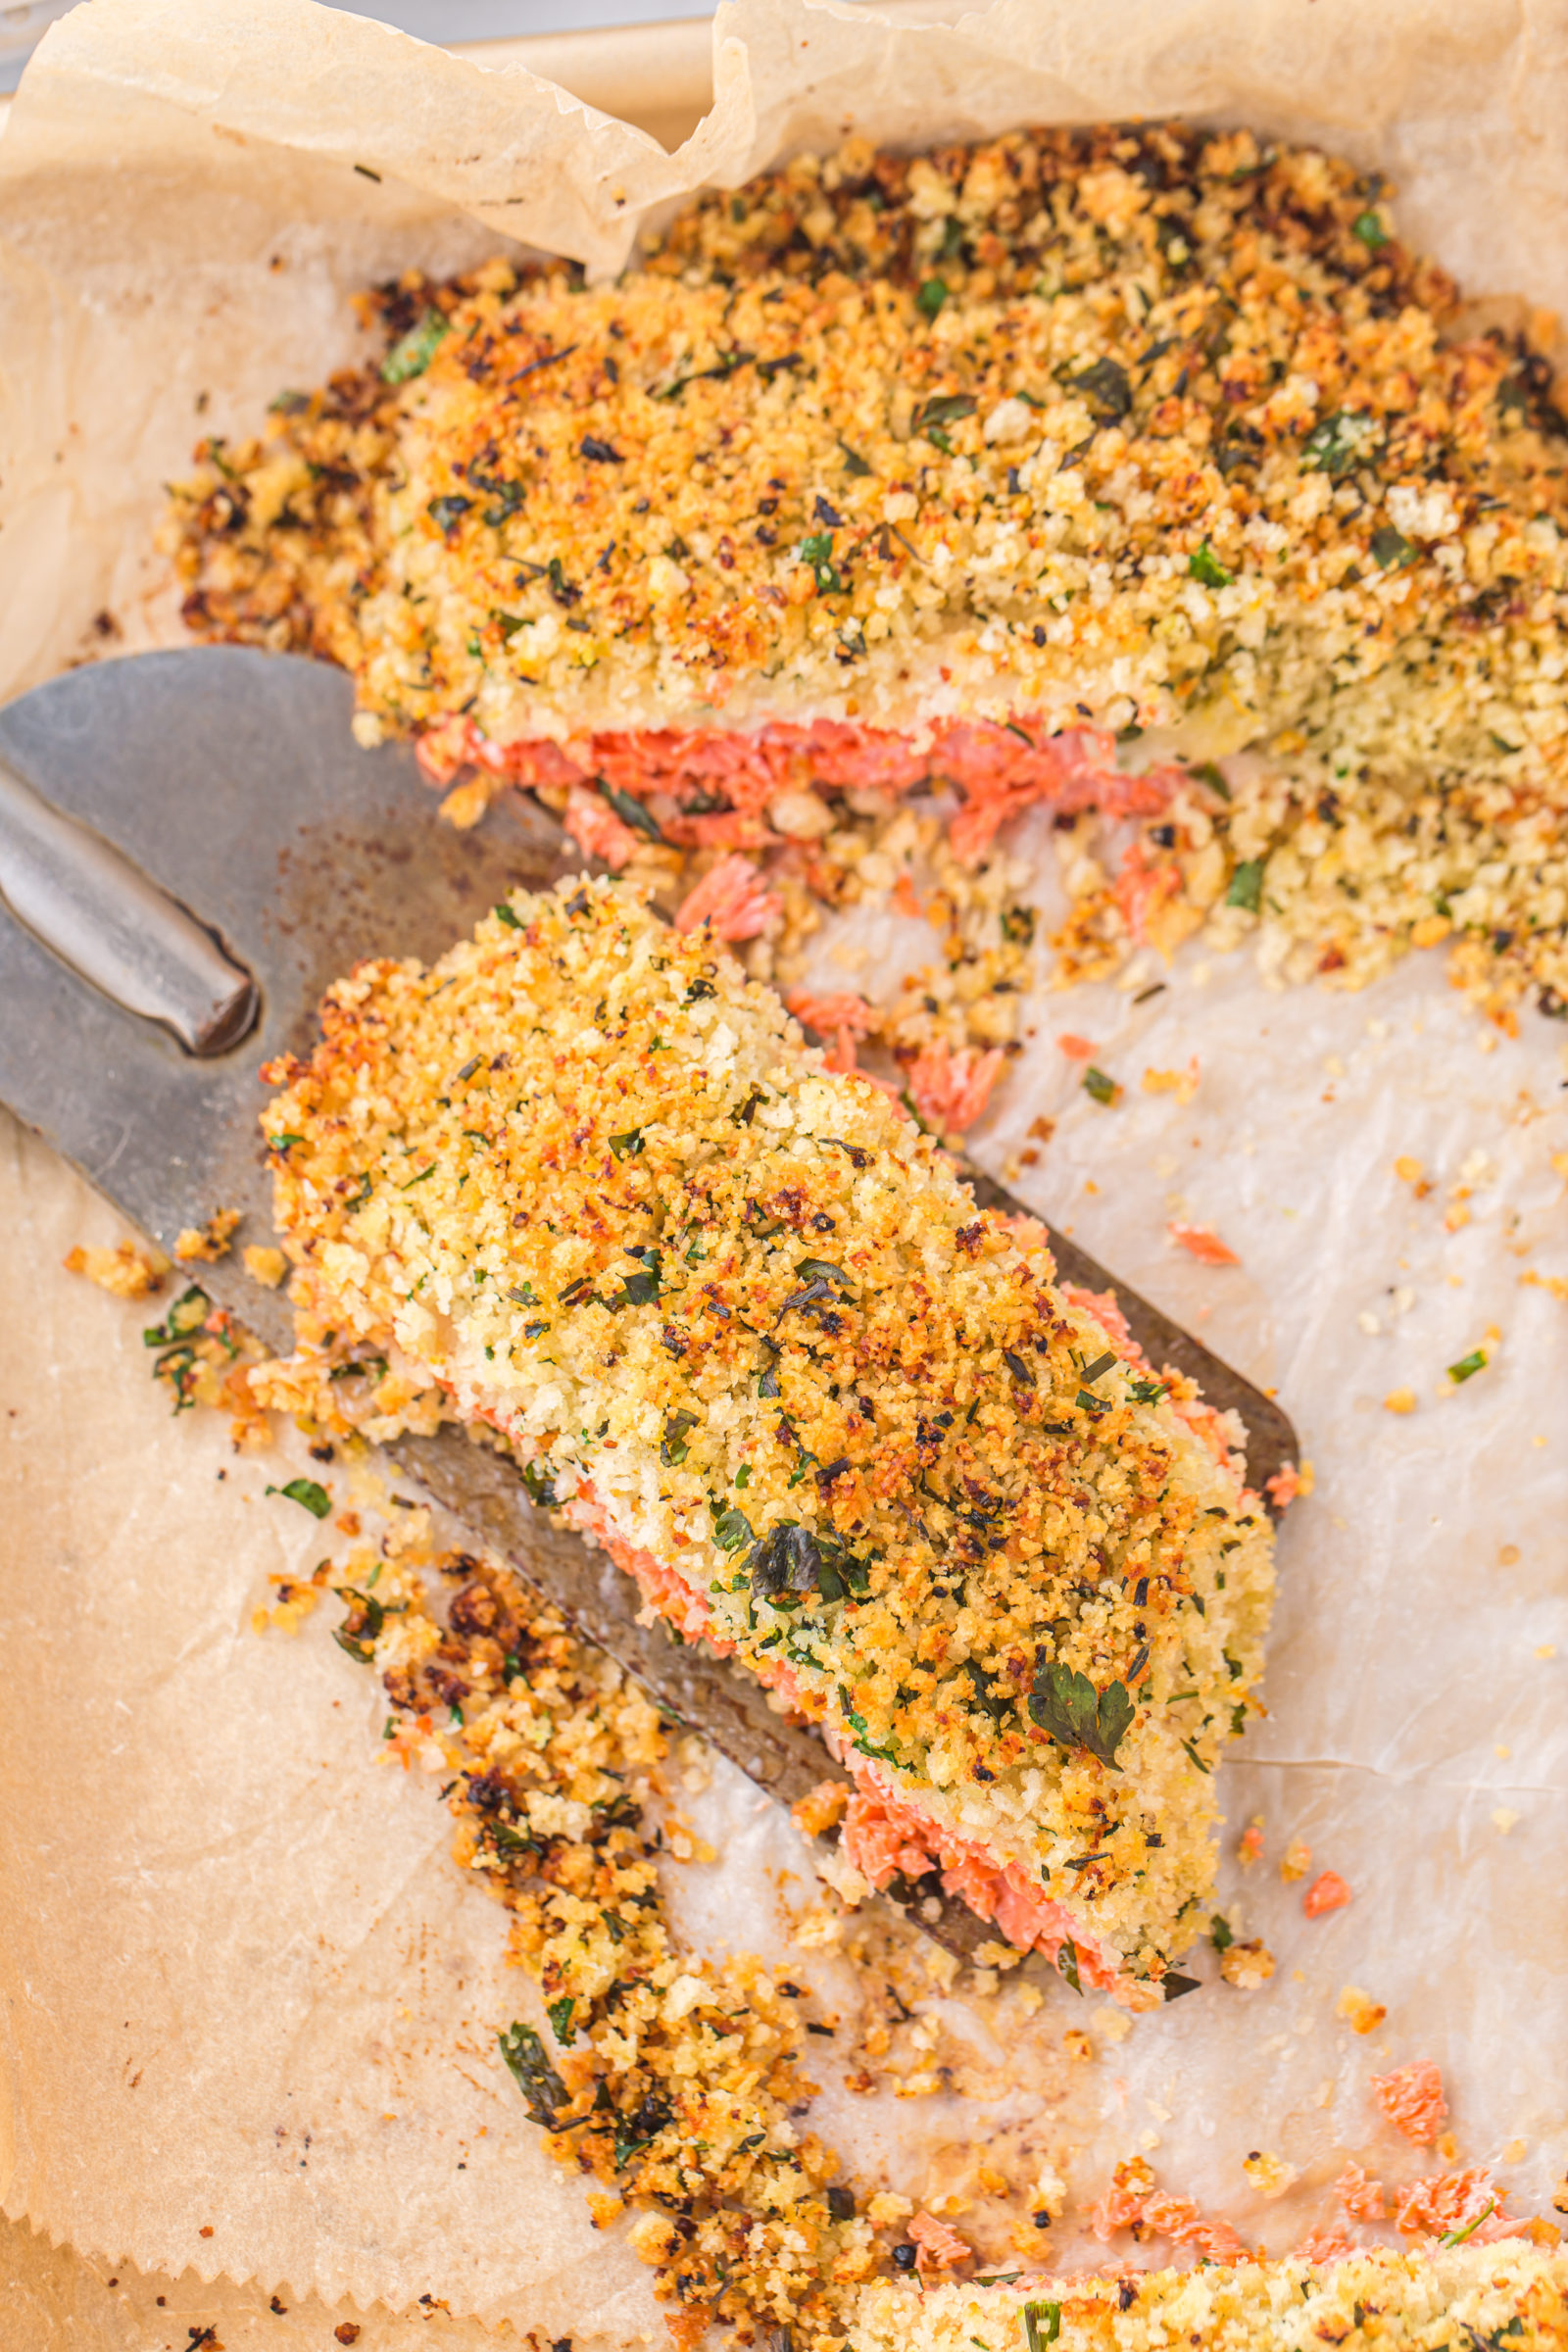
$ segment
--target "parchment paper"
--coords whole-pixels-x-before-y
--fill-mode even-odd
[[[1316,2217],[1345,2151],[1407,2179],[1418,2161],[1373,2125],[1366,2075],[1417,2054],[1443,2061],[1466,2161],[1527,2146],[1500,2174],[1524,2208],[1562,2171],[1568,1614],[1562,1599],[1568,1304],[1520,1274],[1565,1275],[1561,1032],[1531,1015],[1518,1042],[1483,1030],[1425,956],[1360,998],[1265,995],[1252,968],[1195,952],[1148,1004],[1110,987],[1034,1004],[1035,1037],[976,1155],[1000,1171],[1042,1113],[1057,1133],[1014,1186],[1289,1403],[1318,1480],[1284,1527],[1268,1722],[1224,1782],[1233,1831],[1261,1811],[1269,1855],[1245,1883],[1229,1864],[1220,1906],[1281,1959],[1266,1991],[1200,1994],[1115,2040],[1059,1986],[1041,2015],[1053,2035],[1086,2023],[1100,2058],[1012,2105],[858,2100],[829,2085],[817,2121],[862,2167],[919,2195],[933,2143],[1004,2129],[1034,2097],[1084,2196],[1128,2153],[1277,2248]],[[0,1735],[3,2205],[94,2257],[402,2307],[429,2291],[464,2312],[596,2345],[661,2329],[644,2273],[541,2154],[490,2045],[522,1989],[501,1967],[502,1914],[451,1871],[434,1792],[372,1767],[379,1712],[318,1616],[294,1642],[248,1633],[269,1570],[312,1564],[319,1531],[263,1491],[307,1462],[232,1458],[216,1418],[170,1422],[138,1339],[145,1319],[58,1272],[65,1250],[120,1228],[37,1145],[7,1127],[0,1158],[5,1719]],[[504,231],[614,267],[643,210],[846,126],[895,138],[1182,108],[1332,141],[1406,182],[1399,217],[1479,290],[1568,293],[1564,11],[1300,4],[997,8],[953,29],[891,27],[872,10],[744,1],[717,23],[714,113],[676,158],[518,73],[492,75],[304,0],[96,0],[46,37],[0,148],[0,692],[100,647],[101,609],[128,647],[173,633],[151,539],[161,492],[201,430],[248,430],[280,384],[314,382],[354,349],[344,297],[369,276],[476,258]],[[782,1949],[776,1880],[801,1900],[808,1865],[788,1825],[722,1767],[686,1809],[724,1859],[677,1890],[694,1934]],[[1350,1908],[1310,1924],[1275,1867],[1290,1835],[1353,1886]],[[1090,1036],[1128,1096],[1102,1109],[1053,1042],[1062,1028]],[[1217,1273],[1171,1252],[1168,1218],[1214,1225],[1244,1261]],[[1302,2168],[1298,2192],[1263,2208],[1239,2168],[1260,2146]],[[1332,2013],[1346,1982],[1389,2006],[1386,2027],[1359,2040]],[[1198,1053],[1203,1079],[1188,1108],[1137,1083]],[[1443,1373],[1496,1325],[1504,1347],[1459,1390]],[[1436,1181],[1423,1200],[1391,1167],[1403,1154]],[[1044,828],[1028,837],[1049,897],[1052,860]],[[1395,1417],[1380,1399],[1408,1384],[1420,1410]],[[834,1995],[830,1953],[802,1969]]]

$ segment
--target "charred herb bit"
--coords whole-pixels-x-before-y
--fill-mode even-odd
[[[193,1285],[172,1303],[164,1322],[143,1329],[143,1345],[148,1348],[166,1348],[189,1339],[201,1331],[211,1310],[211,1299],[201,1288]]]
[[[1192,1740],[1185,1739],[1180,1742],[1193,1764],[1199,1771],[1206,1776],[1210,1774],[1210,1768],[1199,1754]]]
[[[1076,1406],[1095,1420],[1102,1419],[1113,1407],[1112,1400],[1100,1398],[1088,1390],[1080,1388],[1075,1398]]]
[[[975,398],[966,394],[934,395],[923,403],[914,417],[912,430],[934,440],[945,449],[951,449],[951,442],[938,437],[940,429],[974,415],[977,407]]]
[[[503,902],[494,906],[493,912],[495,916],[505,927],[514,930],[519,930],[523,927],[519,919],[509,905]]]
[[[1063,1943],[1058,1951],[1056,1962],[1058,1972],[1064,1981],[1081,1996],[1083,1991],[1079,1962],[1076,1946],[1069,1938]]]
[[[427,369],[441,342],[450,330],[450,322],[440,311],[431,307],[426,309],[419,320],[391,347],[381,365],[380,373],[384,383],[395,386],[416,378]]]
[[[846,443],[841,440],[839,445],[844,457],[846,472],[853,477],[864,477],[871,475],[872,469],[869,464]]]
[[[689,1449],[687,1441],[690,1431],[699,1425],[700,1415],[683,1407],[669,1415],[664,1424],[660,1450],[660,1462],[667,1467],[679,1466],[686,1461]]]
[[[1354,470],[1369,455],[1381,432],[1376,418],[1355,411],[1336,412],[1318,423],[1302,445],[1300,466],[1303,471],[1320,470],[1337,479]]]
[[[340,1596],[351,1604],[349,1615],[334,1631],[333,1639],[344,1651],[361,1663],[373,1663],[375,1642],[384,1625],[385,1609],[372,1595],[348,1588],[340,1588]]]
[[[1052,1662],[1037,1673],[1028,1702],[1028,1714],[1036,1726],[1063,1745],[1085,1749],[1107,1767],[1115,1769],[1116,1751],[1133,1721],[1135,1706],[1126,1687],[1117,1680],[1099,1692],[1088,1677],[1059,1662]]]
[[[616,2172],[622,2171],[634,2156],[646,2149],[673,2118],[673,2108],[668,2101],[655,2094],[649,2094],[630,2118],[624,2119],[613,2139],[613,2159]]]
[[[660,1298],[662,1279],[660,1260],[657,1251],[646,1252],[651,1261],[645,1270],[628,1274],[624,1277],[621,1291],[608,1302],[615,1310],[630,1306],[651,1304]]]
[[[846,1296],[853,1295],[853,1286],[851,1280],[842,1268],[831,1262],[811,1257],[807,1257],[798,1261],[795,1270],[797,1274],[805,1277],[809,1281],[820,1280],[840,1284]]]
[[[1033,1369],[1022,1356],[1011,1350],[1004,1350],[1004,1360],[1019,1385],[1027,1389],[1035,1389],[1037,1384]]]
[[[1135,1401],[1146,1404],[1154,1405],[1160,1402],[1168,1393],[1168,1383],[1143,1378],[1135,1378],[1130,1384],[1130,1395]]]
[[[1380,567],[1386,570],[1410,564],[1417,560],[1417,549],[1396,529],[1386,524],[1373,532],[1370,543],[1370,552]]]
[[[874,1154],[863,1148],[852,1145],[837,1137],[820,1137],[819,1141],[844,1151],[853,1167],[859,1171],[869,1167],[873,1161]]]
[[[270,1485],[264,1490],[267,1494],[277,1494],[303,1506],[318,1520],[326,1518],[331,1508],[330,1497],[322,1486],[316,1481],[305,1478],[295,1478],[280,1488]]]
[[[568,2046],[573,2036],[572,2020],[575,2003],[574,1996],[567,1994],[548,2002],[546,2008],[556,2042],[562,2046]]]
[[[961,1670],[968,1675],[972,1686],[975,1703],[995,1722],[1000,1724],[1009,1707],[1009,1696],[1004,1692],[999,1693],[995,1688],[997,1678],[976,1659],[968,1658],[962,1662]]]
[[[922,281],[916,296],[916,306],[926,318],[934,320],[944,307],[949,295],[948,285],[942,278],[934,276]]]
[[[1369,207],[1360,214],[1351,224],[1351,233],[1371,251],[1377,251],[1392,242],[1377,212]]]
[[[1033,944],[1037,926],[1037,917],[1035,909],[1019,905],[1003,909],[1000,919],[1001,929],[1004,940],[1013,945],[1026,948]]]
[[[474,502],[464,494],[445,494],[433,498],[428,502],[426,511],[444,533],[449,533],[471,508]]]
[[[1226,904],[1256,914],[1260,907],[1265,866],[1264,859],[1250,859],[1238,862],[1226,894]]]
[[[519,1465],[519,1477],[530,1499],[538,1508],[551,1509],[559,1507],[559,1498],[550,1471],[530,1462]]]
[[[1209,1924],[1209,1937],[1214,1949],[1221,1954],[1232,1945],[1235,1939],[1233,1932],[1227,1920],[1218,1913],[1211,1916]]]
[[[303,1136],[293,1133],[269,1135],[267,1141],[269,1149],[276,1152],[286,1152],[290,1148],[303,1142]]]
[[[344,1200],[345,1213],[357,1210],[369,1199],[372,1189],[372,1180],[368,1172],[365,1170],[359,1177],[356,1191]]]
[[[641,1128],[637,1128],[611,1136],[609,1140],[612,1152],[616,1160],[622,1162],[629,1157],[639,1156],[646,1148]]]
[[[1070,388],[1083,396],[1099,423],[1108,423],[1126,416],[1132,409],[1131,387],[1125,369],[1107,356],[1068,379]]]
[[[621,821],[653,842],[662,844],[665,838],[657,821],[649,810],[635,796],[621,788],[611,785],[601,779],[600,787],[608,803]]]
[[[579,445],[581,455],[593,463],[620,465],[625,462],[623,456],[611,444],[596,436],[585,434]]]
[[[1219,588],[1230,584],[1233,575],[1221,563],[1205,537],[1199,548],[1189,558],[1188,570],[1191,577],[1206,587]]]
[[[515,2021],[509,2031],[497,2034],[499,2051],[524,2098],[530,2119],[544,2130],[556,2131],[558,2112],[569,2103],[565,2084],[549,2060],[538,2033],[530,2027]]]
[[[731,1123],[750,1126],[759,1107],[766,1103],[769,1099],[765,1091],[754,1083],[743,1102],[730,1112]]]
[[[1162,1996],[1167,2003],[1200,1988],[1201,1981],[1176,1972],[1168,1972],[1161,1981]]]
[[[1460,1385],[1487,1366],[1489,1358],[1485,1349],[1478,1348],[1446,1368],[1447,1376],[1455,1385]]]
[[[1115,1104],[1121,1097],[1123,1090],[1118,1082],[1095,1065],[1091,1065],[1086,1069],[1081,1083],[1085,1091],[1096,1101],[1103,1105],[1110,1106]]]
[[[1105,1351],[1083,1369],[1080,1378],[1085,1385],[1091,1385],[1114,1367],[1118,1359],[1113,1351]]]

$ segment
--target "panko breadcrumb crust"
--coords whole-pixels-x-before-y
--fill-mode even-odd
[[[1290,968],[1360,981],[1405,945],[1459,940],[1458,978],[1498,1004],[1532,981],[1552,1010],[1566,998],[1564,432],[1547,365],[1501,311],[1465,313],[1449,280],[1394,236],[1382,182],[1313,150],[1171,125],[1028,132],[910,159],[852,145],[694,203],[618,281],[586,287],[568,267],[493,264],[442,286],[412,276],[375,298],[393,344],[386,363],[279,399],[265,439],[203,445],[201,472],[174,492],[176,559],[195,629],[324,654],[355,673],[366,729],[422,733],[438,766],[473,755],[521,779],[667,767],[668,740],[798,727],[795,780],[901,784],[948,763],[953,726],[987,725],[983,789],[1003,806],[1063,785],[1045,753],[1090,728],[1109,752],[1099,797],[1136,808],[1127,772],[1257,754],[1200,799],[1224,857],[1196,899],[1274,927]],[[721,775],[676,779],[688,811],[729,807]]]
[[[1272,1578],[1269,1526],[1188,1390],[1171,1396],[1085,1306],[1062,1295],[1039,1233],[980,1212],[934,1146],[869,1079],[829,1075],[777,1002],[702,934],[672,935],[628,886],[585,881],[504,905],[437,964],[371,962],[328,992],[316,1055],[270,1072],[287,1083],[267,1113],[277,1209],[304,1319],[347,1359],[376,1349],[413,1388],[438,1383],[453,1417],[491,1424],[514,1445],[536,1494],[614,1548],[673,1622],[735,1655],[839,1740],[865,1791],[914,1811],[954,1857],[948,1883],[970,1898],[990,1868],[1041,1913],[1026,1936],[1138,2007],[1155,2000],[1213,1879],[1213,1766],[1254,1700]]]
[[[1144,2352],[1162,2346],[1200,2346],[1207,2352],[1556,2352],[1568,2342],[1568,2255],[1514,2241],[1414,2254],[1371,2251],[1318,2266],[1297,2258],[1186,2271],[1130,2272],[1123,2278],[1042,2279],[1004,2285],[876,2283],[860,2291],[848,2339],[849,2352]]]

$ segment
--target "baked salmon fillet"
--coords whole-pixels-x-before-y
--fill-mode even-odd
[[[674,935],[629,884],[586,879],[502,905],[436,965],[371,961],[328,991],[314,1058],[270,1067],[282,1089],[266,1114],[279,1230],[296,1264],[296,1307],[347,1356],[381,1355],[416,1387],[439,1386],[453,1417],[502,1434],[537,1498],[611,1550],[664,1618],[784,1694],[854,1773],[844,1847],[873,1885],[932,1871],[1012,1942],[1053,1953],[1068,1977],[1146,2007],[1193,1935],[1214,1872],[1214,1766],[1254,1701],[1272,1585],[1271,1529],[1244,1487],[1216,1416],[1136,1355],[1109,1303],[1063,1292],[1039,1228],[981,1212],[941,1152],[873,1079],[830,1073],[775,998],[700,929]]]
[[[1450,2352],[1453,2346],[1504,2345],[1522,2352],[1560,2352],[1568,2343],[1568,2256],[1550,2244],[1544,2250],[1522,2233],[1505,2243],[1473,2243],[1410,2253],[1355,2248],[1325,2262],[1292,2257],[1186,2270],[1132,2270],[1129,2275],[933,2284],[878,2283],[862,2289],[847,2337],[847,2352],[1147,2352],[1152,2344],[1198,2344],[1207,2352],[1317,2352],[1324,2343],[1354,2352]]]
[[[209,440],[173,499],[171,535],[189,626],[337,661],[355,675],[362,739],[412,734],[460,823],[510,783],[549,796],[585,853],[618,869],[655,847],[790,858],[851,813],[913,791],[943,795],[955,855],[969,863],[1029,805],[1129,817],[1146,829],[1093,934],[1169,946],[1206,916],[1225,943],[1271,924],[1292,975],[1364,981],[1403,946],[1461,941],[1463,984],[1568,994],[1560,832],[1568,800],[1568,489],[1551,368],[1504,304],[1464,309],[1445,272],[1399,242],[1381,180],[1310,148],[1159,123],[1028,132],[909,157],[852,143],[693,202],[612,282],[588,285],[569,264],[501,259],[441,284],[413,271],[365,299],[380,347],[320,387],[281,392],[256,437]]]

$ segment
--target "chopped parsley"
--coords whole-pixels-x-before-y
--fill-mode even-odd
[[[383,381],[390,385],[398,385],[417,377],[427,369],[440,344],[450,330],[450,322],[439,310],[429,306],[418,321],[391,347],[381,365],[380,373]]]
[[[269,1485],[265,1491],[269,1494],[277,1494],[300,1504],[318,1520],[326,1518],[331,1508],[331,1501],[326,1490],[317,1481],[306,1478],[295,1478],[280,1488]]]

